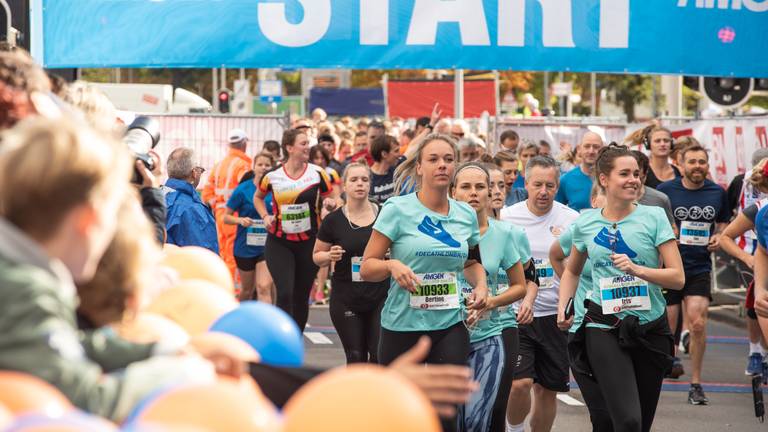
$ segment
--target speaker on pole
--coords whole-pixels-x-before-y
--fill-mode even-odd
[[[709,77],[701,77],[699,88],[709,101],[721,107],[732,109],[736,108],[747,102],[752,92],[754,85],[754,80],[750,78],[741,78],[723,77],[719,78]]]

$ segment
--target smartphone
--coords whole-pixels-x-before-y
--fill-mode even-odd
[[[568,301],[565,308],[564,315],[565,313],[565,318],[566,320],[571,318],[574,314],[574,300],[572,296]]]
[[[763,378],[762,375],[756,375],[752,377],[752,381],[753,399],[754,405],[755,415],[762,424],[763,420],[764,422],[765,410],[763,399],[762,386],[762,382]]]

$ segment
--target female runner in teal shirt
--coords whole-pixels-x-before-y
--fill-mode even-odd
[[[572,368],[572,374],[587,405],[593,427],[593,432],[613,432],[613,426],[603,398],[597,383],[591,375],[580,373],[578,368]],[[581,326],[585,313],[584,303],[587,298],[591,297],[592,283],[591,261],[587,259],[582,270],[573,303],[573,322],[569,330],[569,342],[573,340],[577,331]],[[566,259],[572,251],[574,225],[570,225],[567,229],[552,246],[550,250],[550,262],[557,275],[562,278],[565,266]],[[591,208],[601,208],[605,206],[605,195],[598,184],[594,184],[591,193]],[[574,357],[570,354],[569,360]]]
[[[380,282],[391,276],[390,290],[382,312],[379,357],[381,363],[388,364],[411,347],[424,335],[429,336],[432,344],[426,363],[466,365],[469,354],[469,334],[463,323],[464,308],[481,311],[486,305],[488,289],[478,246],[480,235],[475,211],[468,205],[448,198],[449,188],[458,157],[456,145],[452,138],[438,134],[431,134],[411,144],[414,149],[396,171],[396,190],[401,190],[403,178],[414,182],[417,192],[391,198],[384,204],[364,254],[360,272],[362,279],[371,282]],[[465,305],[461,303],[458,276],[461,272],[475,289]],[[444,421],[444,427],[455,429],[455,417]],[[391,260],[384,259],[389,249]]]
[[[498,308],[506,306],[525,296],[525,279],[518,247],[512,225],[492,219],[489,215],[491,193],[490,182],[490,174],[482,164],[471,162],[460,165],[457,169],[452,183],[451,194],[454,199],[467,203],[476,211],[480,232],[480,253],[482,257],[490,293],[484,310],[477,310],[470,312],[467,322],[470,327],[470,349],[469,362],[474,374],[474,378],[480,385],[480,390],[472,395],[471,399],[460,411],[459,430],[484,432],[491,430],[492,418],[491,414],[499,393],[503,393],[503,403],[509,394],[501,389],[501,380],[505,373],[504,367],[512,365],[505,361],[506,356],[515,356],[514,352],[505,352],[503,340],[501,336],[504,324]],[[499,272],[507,274],[509,288],[503,294],[497,293]],[[460,284],[465,291],[471,294],[471,288],[462,277],[459,277]],[[503,431],[504,419],[502,415],[499,422]]]
[[[576,221],[573,228],[573,247],[561,281],[559,302],[558,323],[564,331],[570,327],[573,318],[565,319],[564,313],[567,301],[574,296],[585,261],[589,258],[592,264],[592,292],[582,326],[576,333],[577,341],[582,334],[586,360],[575,364],[592,373],[597,382],[616,431],[650,431],[666,369],[671,365],[672,339],[665,315],[665,303],[660,286],[679,290],[685,285],[682,263],[671,227],[662,209],[635,204],[637,191],[640,186],[638,163],[627,147],[612,145],[601,150],[596,163],[597,180],[607,196],[605,208],[585,211]]]

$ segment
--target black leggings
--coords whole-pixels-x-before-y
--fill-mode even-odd
[[[627,349],[620,348],[616,332],[587,327],[586,332],[586,349],[594,375],[611,419],[614,431],[641,432],[650,431],[660,395],[662,382],[666,371],[653,362],[654,354],[642,347]],[[671,352],[670,340],[662,335],[646,335],[652,345],[662,352]]]
[[[578,385],[588,409],[593,432],[613,432],[613,424],[598,384],[593,376],[584,374],[577,372],[572,366],[571,372]],[[575,334],[569,333],[569,341]]]
[[[514,365],[516,361],[518,353],[519,337],[517,327],[509,327],[502,330],[502,335],[504,350],[504,363],[499,387],[496,399],[493,406],[492,415],[490,426],[490,432],[504,432],[506,429],[506,414],[509,396],[514,375]]]
[[[462,321],[446,329],[434,331],[425,331],[403,332],[393,331],[382,328],[379,347],[379,359],[382,364],[387,365],[414,346],[421,336],[426,335],[431,339],[432,345],[425,363],[467,365],[470,349],[469,334]],[[456,415],[449,419],[441,418],[441,424],[444,432],[455,432],[458,428]]]
[[[363,362],[378,363],[378,352],[379,336],[381,329],[380,322],[384,299],[372,305],[366,310],[349,307],[340,295],[334,295],[332,290],[330,302],[329,311],[332,322],[340,338],[346,355],[347,363],[359,363]]]
[[[313,263],[312,254],[315,241],[314,237],[308,240],[296,242],[280,239],[269,234],[266,241],[265,250],[266,263],[275,283],[277,295],[276,305],[290,315],[298,325],[299,329],[303,332],[307,322],[309,309],[309,295],[319,268]]]

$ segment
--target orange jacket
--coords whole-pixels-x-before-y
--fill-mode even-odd
[[[228,154],[221,162],[217,163],[210,172],[208,181],[203,189],[202,198],[206,203],[211,204],[214,210],[225,208],[227,201],[245,174],[252,169],[253,160],[242,151],[237,149],[230,149]]]

